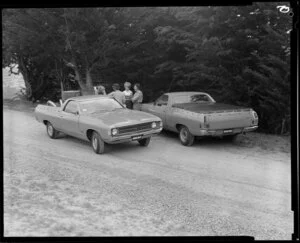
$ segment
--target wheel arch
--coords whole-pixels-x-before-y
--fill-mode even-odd
[[[181,123],[177,123],[175,126],[178,132],[179,132],[181,127],[183,126],[187,127],[187,126]]]
[[[94,131],[98,132],[96,130],[92,129],[87,129],[86,134],[87,137],[89,141],[91,141],[92,135]]]
[[[94,132],[98,133],[102,140],[103,138],[103,136],[102,136],[100,131],[98,129],[92,128],[88,128],[90,129],[87,129],[85,133],[87,138],[88,138],[89,142],[91,140],[93,132]]]

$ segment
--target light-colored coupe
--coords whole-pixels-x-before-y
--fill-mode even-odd
[[[253,131],[258,128],[258,118],[257,114],[253,109],[230,105],[226,104],[218,103],[208,94],[203,92],[172,92],[170,93],[166,93],[159,97],[154,103],[142,104],[141,110],[147,112],[151,113],[161,118],[163,122],[163,128],[172,131],[179,133],[179,137],[182,144],[186,146],[189,146],[193,144],[195,136],[199,137],[208,136],[218,136],[230,138],[234,138],[238,134]]]
[[[57,107],[42,105],[38,105],[35,109],[35,116],[38,121],[45,124],[50,138],[57,138],[60,132],[85,140],[90,141],[93,149],[96,153],[104,153],[105,143],[112,144],[133,141],[138,141],[141,146],[148,146],[151,136],[159,133],[162,129],[162,122],[160,118],[154,115],[140,111],[131,110],[127,109],[114,99],[107,96],[80,96],[67,99],[61,107]]]

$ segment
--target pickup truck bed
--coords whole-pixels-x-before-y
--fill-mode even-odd
[[[251,126],[252,120],[251,108],[240,107],[232,105],[225,104],[219,103],[204,104],[188,103],[183,103],[181,104],[174,104],[172,107],[195,113],[202,114],[206,116],[206,120],[209,125],[209,129],[228,129],[246,127]]]
[[[246,108],[237,106],[219,103],[204,104],[198,103],[183,103],[179,104],[173,104],[172,107],[180,108],[186,110],[187,110],[198,113],[207,113],[205,114],[220,112],[242,111],[250,111],[250,108]]]
[[[56,120],[61,109],[60,107],[48,106],[44,105],[40,105],[36,107],[35,112],[35,117],[37,121],[42,122],[43,120],[47,120],[51,122],[52,124],[56,124]]]

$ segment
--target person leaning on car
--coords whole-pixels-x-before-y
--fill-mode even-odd
[[[95,95],[106,95],[105,87],[101,85],[97,86],[94,87]]]
[[[120,87],[118,83],[114,83],[112,87],[114,91],[108,94],[108,96],[113,98],[117,100],[120,104],[125,105],[125,95],[124,93],[120,91]]]
[[[131,99],[133,103],[133,109],[136,110],[141,110],[141,104],[143,100],[143,94],[141,90],[140,89],[140,84],[138,83],[137,82],[134,86],[135,93],[134,94],[132,99]]]

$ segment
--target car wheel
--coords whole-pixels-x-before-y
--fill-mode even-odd
[[[52,139],[56,139],[58,137],[59,133],[53,126],[50,122],[47,122],[46,128],[48,136]]]
[[[138,141],[141,146],[145,146],[145,147],[149,145],[151,138],[152,137],[147,137],[149,138],[146,138],[139,140]]]
[[[179,132],[179,136],[181,143],[185,146],[191,146],[193,144],[194,140],[194,136],[190,133],[189,129],[185,126],[181,126]]]
[[[93,132],[91,139],[91,144],[93,149],[96,154],[103,154],[104,152],[105,144],[101,137],[100,136],[97,132]]]

